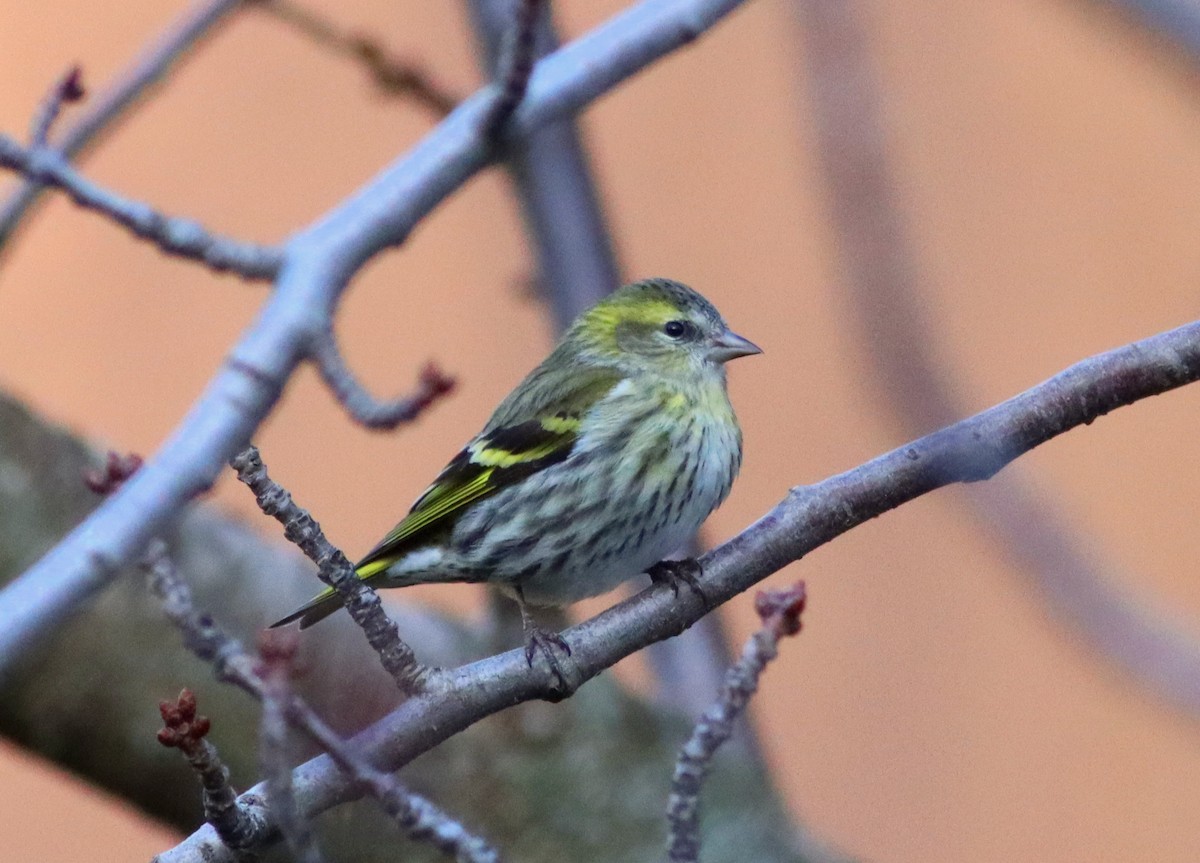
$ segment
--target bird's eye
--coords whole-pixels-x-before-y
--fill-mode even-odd
[[[687,322],[678,320],[671,320],[666,323],[663,328],[663,332],[668,336],[674,339],[681,339],[689,330],[689,326]]]

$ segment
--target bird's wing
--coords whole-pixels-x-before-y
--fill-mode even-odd
[[[577,440],[584,414],[614,388],[621,378],[617,372],[599,369],[576,374],[569,387],[541,388],[541,396],[525,397],[519,405],[508,399],[498,409],[486,429],[455,456],[413,506],[408,515],[356,565],[358,576],[365,579],[384,571],[406,553],[452,527],[467,506],[568,458]],[[530,384],[541,369],[535,371],[525,383]]]

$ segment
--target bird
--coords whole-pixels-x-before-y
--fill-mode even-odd
[[[539,628],[528,606],[562,606],[606,592],[643,571],[678,590],[681,582],[699,590],[696,561],[667,561],[727,497],[742,464],[742,434],[727,392],[725,364],[732,359],[761,353],[760,347],[732,331],[716,308],[697,291],[672,279],[651,278],[623,286],[578,316],[549,355],[500,403],[480,433],[455,455],[394,528],[354,566],[356,575],[376,589],[429,583],[487,582],[516,601],[520,609],[528,664],[539,650],[562,679],[552,648],[571,651],[561,636]],[[303,630],[342,607],[341,597],[330,587],[272,627],[298,622]]]

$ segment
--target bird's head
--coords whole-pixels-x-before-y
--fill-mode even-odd
[[[650,279],[630,284],[618,290],[581,315],[570,327],[564,341],[592,360],[638,370],[670,374],[711,373],[731,359],[761,353],[761,349],[729,328],[715,307],[700,294],[679,282],[663,279]]]

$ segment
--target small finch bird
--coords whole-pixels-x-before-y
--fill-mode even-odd
[[[357,575],[377,589],[446,582],[488,582],[514,598],[521,608],[529,663],[537,649],[558,669],[549,642],[570,651],[558,635],[539,629],[530,617],[526,604],[560,606],[603,593],[646,570],[657,580],[695,584],[695,562],[662,562],[663,557],[681,547],[728,494],[742,460],[742,435],[727,394],[724,362],[762,351],[730,330],[717,310],[701,295],[679,282],[653,278],[625,286],[576,318],[552,353],[498,406],[483,430],[456,455],[391,532],[355,566]],[[299,621],[303,629],[341,608],[341,598],[330,588],[273,626]]]

